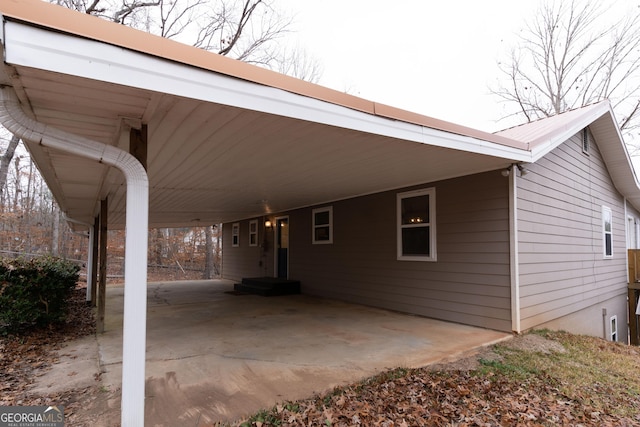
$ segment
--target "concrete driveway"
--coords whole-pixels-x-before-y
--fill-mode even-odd
[[[263,408],[269,408],[279,401],[299,399],[365,378],[387,368],[424,366],[506,338],[508,334],[351,304],[301,295],[278,297],[230,294],[232,283],[224,281],[152,283],[148,284],[146,426],[202,425],[219,420],[234,420]],[[121,386],[123,287],[107,288],[106,332],[97,338],[103,385],[113,390]]]

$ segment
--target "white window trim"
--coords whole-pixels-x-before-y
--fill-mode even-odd
[[[613,216],[612,209],[607,206],[602,205],[602,237],[603,243],[602,242],[603,259],[609,259],[613,258]],[[606,238],[607,234],[611,234],[611,254],[607,254],[606,242]],[[608,214],[611,219],[611,231],[607,232],[606,229],[606,223],[605,219]]]
[[[232,226],[232,231],[231,235],[232,243],[232,247],[239,247],[240,237],[240,224],[238,223],[233,223]]]
[[[617,341],[618,333],[618,328],[617,315],[614,315],[610,317],[609,326],[610,324],[610,341]]]
[[[333,244],[333,210],[331,205],[326,207],[318,208],[312,210],[312,244]],[[316,219],[316,213],[320,213],[323,212],[329,212],[329,225],[328,223],[329,231],[329,240],[316,240],[316,228],[323,227],[327,227],[327,224],[323,224],[317,225],[315,221]]]
[[[258,219],[249,221],[249,246],[254,247],[258,246]],[[252,244],[252,236],[255,236],[254,242]],[[254,226],[256,231],[252,231],[252,226]]]
[[[397,194],[397,259],[404,261],[424,261],[433,262],[437,261],[436,238],[436,191],[434,186],[429,188],[400,193]],[[416,255],[406,256],[402,256],[402,229],[408,227],[413,227],[410,225],[402,225],[402,200],[406,198],[416,197],[425,195],[429,195],[429,214],[430,222],[421,225],[430,227],[430,246],[431,252],[429,256],[414,256]]]

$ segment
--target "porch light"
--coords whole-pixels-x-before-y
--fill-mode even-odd
[[[523,164],[518,163],[514,163],[513,165],[501,171],[502,176],[507,177],[509,176],[514,165],[516,167],[520,175],[520,176],[524,176],[528,174],[528,170],[524,168]]]
[[[271,228],[272,226],[272,222],[270,220],[266,220],[264,224],[266,228]]]

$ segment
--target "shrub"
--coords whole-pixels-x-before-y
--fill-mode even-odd
[[[69,261],[51,257],[43,257],[30,260],[20,259],[0,259],[0,333],[5,334],[18,332],[35,327],[40,327],[54,323],[64,321],[67,311],[67,301],[79,278],[79,266]]]

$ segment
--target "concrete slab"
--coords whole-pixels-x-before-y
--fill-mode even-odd
[[[456,356],[475,348],[507,338],[509,334],[335,301],[300,295],[273,297],[228,294],[233,289],[232,282],[220,281],[150,283],[148,287],[146,421],[147,426],[203,425],[220,420],[233,420],[284,400],[299,399],[359,380],[388,368],[422,366]],[[123,287],[107,289],[106,332],[97,337],[103,385],[115,391],[121,384]]]
[[[49,370],[43,375],[38,377],[29,390],[33,393],[39,395],[62,392],[71,389],[78,389],[92,386],[96,384],[96,378],[100,371],[97,338],[92,335],[68,342],[57,352],[58,360],[55,365],[54,369]]]

